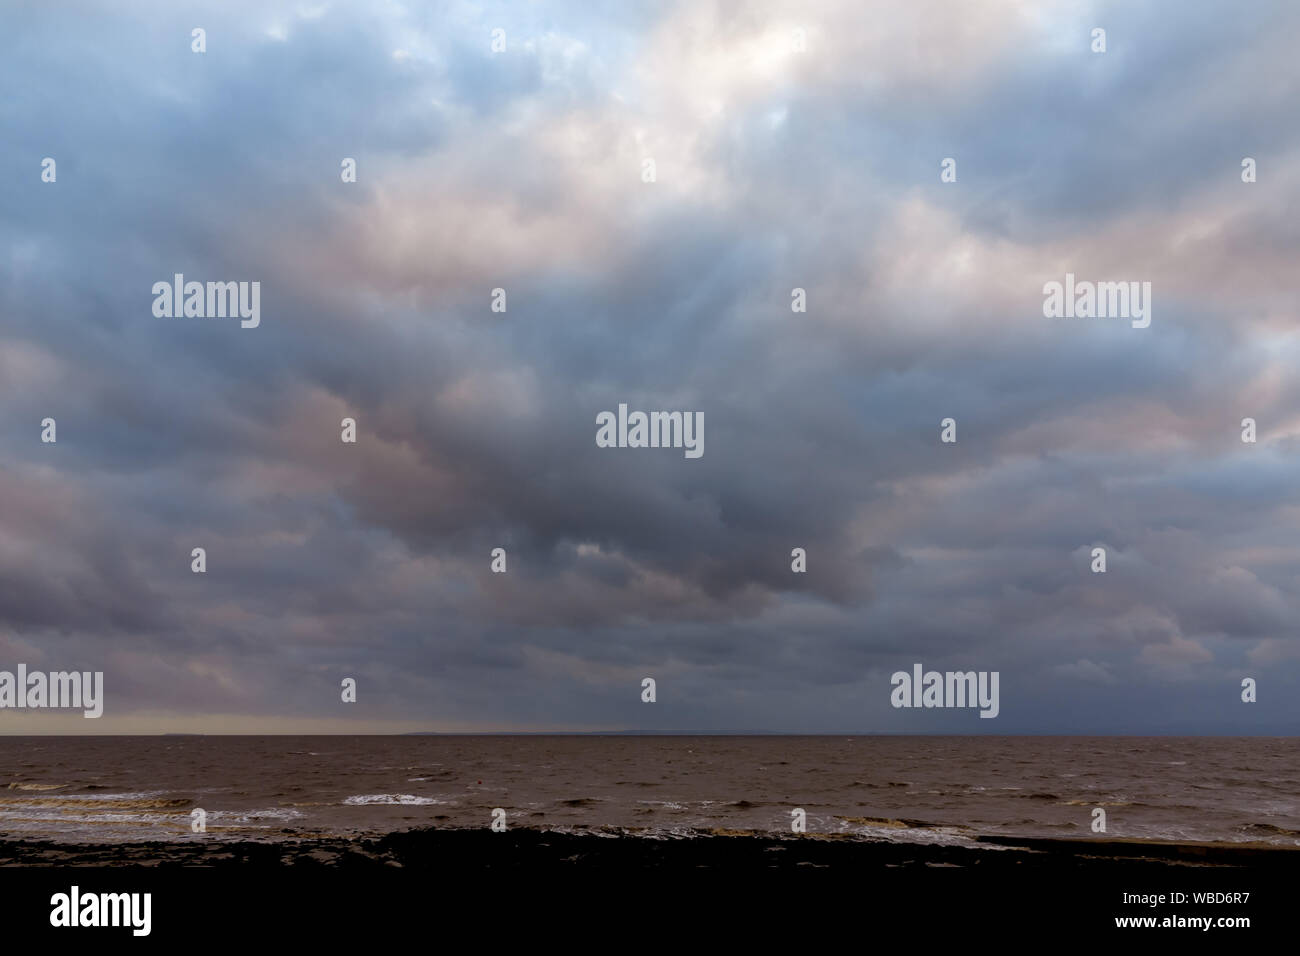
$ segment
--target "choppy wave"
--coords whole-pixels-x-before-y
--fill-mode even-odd
[[[876,827],[883,827],[893,829],[946,829],[967,830],[971,828],[962,825],[932,822],[913,819],[899,818],[883,818],[838,816],[835,818],[848,823]]]
[[[124,793],[120,794],[58,794],[54,796],[0,796],[0,808],[11,806],[25,806],[52,809],[83,810],[141,810],[146,809],[163,810],[188,807],[193,804],[189,798],[165,797],[156,793]]]
[[[1237,829],[1243,832],[1264,835],[1276,835],[1290,837],[1300,837],[1300,829],[1292,829],[1268,823],[1260,823],[1256,822],[1243,825]]]
[[[349,796],[342,802],[346,805],[353,806],[381,804],[390,805],[420,805],[443,804],[451,802],[434,798],[403,794],[371,794]]]

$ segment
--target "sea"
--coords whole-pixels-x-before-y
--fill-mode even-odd
[[[1108,837],[1300,846],[1300,746],[1292,737],[854,736],[412,735],[408,736],[302,736],[0,737],[0,833],[6,838],[78,843],[227,839],[269,841],[366,836],[423,827],[487,828],[502,809],[506,826],[675,840],[719,832],[789,833],[801,810],[807,831],[862,839],[962,845],[982,835],[1091,838],[1101,808]]]

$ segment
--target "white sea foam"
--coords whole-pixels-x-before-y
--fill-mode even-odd
[[[434,798],[416,796],[407,794],[374,794],[372,795],[359,795],[349,796],[343,801],[345,805],[366,805],[377,804],[412,805],[445,804],[451,802]]]

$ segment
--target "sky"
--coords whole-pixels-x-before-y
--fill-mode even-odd
[[[1300,6],[1284,2],[864,2],[160,3],[4,5],[0,59],[0,669],[103,671],[105,713],[0,709],[0,733],[543,731],[954,733],[1285,734],[1300,732],[1300,342],[1297,328],[1300,174]],[[1000,712],[891,707],[891,674],[913,668],[1000,673]],[[596,417],[619,407],[703,413],[705,450],[598,447]],[[1044,283],[1078,279],[1151,282],[1151,320],[1044,316]],[[152,286],[186,280],[260,282],[260,320],[155,316]],[[1257,702],[1241,701],[1243,678],[1257,681]]]

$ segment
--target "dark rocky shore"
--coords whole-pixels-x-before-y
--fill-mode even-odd
[[[68,931],[49,928],[52,899],[76,886],[84,892],[146,892],[152,897],[153,941],[187,946],[196,936],[239,944],[275,938],[332,945],[357,934],[369,943],[398,934],[471,932],[479,946],[534,945],[540,939],[608,948],[609,941],[648,934],[657,940],[710,940],[732,949],[753,943],[770,951],[782,940],[804,952],[851,930],[863,939],[885,926],[936,940],[1073,940],[1121,933],[1117,917],[1247,917],[1252,935],[1269,940],[1291,925],[1289,888],[1300,869],[1300,851],[1275,846],[1095,840],[985,838],[972,846],[946,846],[725,830],[676,839],[516,828],[500,833],[482,829],[421,829],[362,839],[285,837],[281,842],[211,841],[78,844],[20,840],[0,841],[0,901],[12,927],[35,938]],[[1222,946],[1241,931],[1182,929],[1175,937]],[[1196,903],[1196,891],[1232,893],[1232,904]],[[1159,905],[1132,896],[1161,893]]]
[[[364,868],[455,868],[458,872],[507,869],[689,869],[896,868],[952,867],[1004,872],[1031,870],[1090,872],[1123,867],[1126,872],[1221,868],[1295,872],[1300,865],[1300,849],[1254,844],[1183,843],[1113,839],[1085,840],[983,837],[973,847],[876,841],[812,834],[798,837],[739,831],[705,832],[690,838],[661,839],[514,828],[500,834],[484,829],[426,828],[358,839],[289,837],[279,842],[226,841],[216,837],[209,841],[82,844],[17,840],[0,841],[0,866],[150,866]]]

